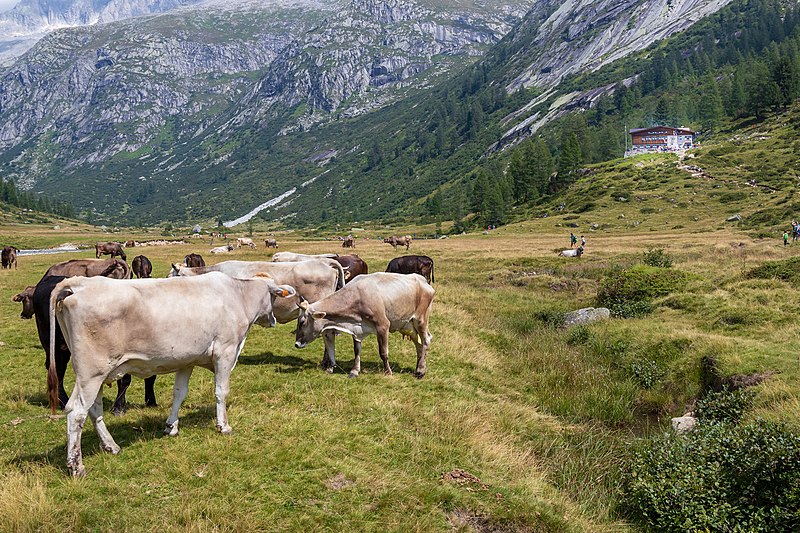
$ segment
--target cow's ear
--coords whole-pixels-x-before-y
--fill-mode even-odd
[[[326,315],[326,313],[321,311],[315,311],[311,313],[311,315],[312,317],[317,320],[324,318]]]
[[[294,288],[288,285],[281,285],[279,286],[270,287],[270,292],[276,296],[281,297],[288,297],[297,293]]]
[[[15,302],[20,302],[22,301],[22,297],[21,294],[16,294],[18,295],[13,296],[12,301]]]

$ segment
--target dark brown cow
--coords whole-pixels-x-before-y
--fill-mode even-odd
[[[1,259],[0,260],[3,269],[10,269],[13,263],[14,268],[17,269],[17,254],[19,250],[12,246],[4,246],[0,255]]]
[[[66,277],[81,276],[87,277],[102,276],[117,279],[129,279],[132,277],[130,268],[124,260],[116,259],[77,259],[55,264],[48,269],[44,276],[62,276]]]
[[[192,253],[186,255],[184,259],[184,264],[188,267],[202,267],[207,266],[203,258],[200,254]]]
[[[430,284],[434,282],[434,262],[430,257],[422,255],[406,255],[391,260],[387,267],[386,272],[390,272],[404,274],[412,274],[414,273],[422,275],[427,281]]]
[[[333,259],[341,264],[344,270],[344,275],[347,284],[357,276],[360,275],[368,274],[368,264],[356,255],[345,255],[343,256],[338,256]]]
[[[266,248],[278,248],[278,244],[276,239],[267,239],[266,238],[265,243]]]
[[[22,292],[15,295],[12,299],[12,301],[22,303],[23,307],[20,317],[23,319],[29,319],[33,317],[34,311],[32,299],[36,286],[34,285],[25,288]]]
[[[152,264],[146,256],[142,255],[139,255],[133,258],[131,265],[131,269],[137,278],[150,278],[152,271]]]
[[[408,251],[412,242],[412,238],[409,234],[401,237],[393,236],[384,239],[384,243],[391,244],[396,251],[397,246],[405,246],[407,251]]]
[[[349,236],[345,237],[342,243],[342,247],[345,248],[351,248],[355,249],[356,248],[356,244],[354,236],[348,235]]]
[[[96,258],[100,259],[101,255],[109,255],[113,258],[117,256],[121,257],[124,261],[127,259],[122,246],[120,243],[112,242],[98,242],[95,247],[96,251]]]
[[[68,277],[77,276],[92,277],[99,276],[120,279],[130,278],[130,269],[126,263],[117,259],[101,260],[75,260],[57,264],[50,268],[36,286],[31,299],[40,342],[46,354],[45,365],[49,370],[50,330],[50,320],[49,307],[51,293],[57,284]],[[55,323],[55,351],[54,356],[58,381],[58,396],[60,407],[63,409],[68,399],[63,383],[64,377],[71,355],[58,323]],[[113,414],[122,414],[127,410],[126,392],[131,382],[131,376],[127,373],[118,382],[118,393],[112,408]],[[155,376],[145,380],[145,405],[156,406],[154,387]],[[50,275],[50,271],[70,271],[75,273],[69,276],[59,275]],[[97,272],[95,266],[101,263],[108,265],[105,271]]]
[[[134,240],[128,240],[125,242],[125,246],[126,248],[135,247],[136,244]]]

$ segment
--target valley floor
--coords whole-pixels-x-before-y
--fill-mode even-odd
[[[106,392],[106,422],[123,451],[118,457],[102,453],[93,429],[84,432],[84,458],[89,477],[74,482],[65,475],[65,419],[48,415],[43,360],[33,321],[22,321],[12,296],[39,278],[52,262],[95,255],[91,252],[19,258],[19,270],[0,270],[0,352],[4,375],[0,387],[0,529],[19,530],[349,530],[436,531],[440,530],[621,531],[634,528],[616,510],[624,465],[636,437],[666,431],[670,417],[683,415],[699,392],[698,367],[701,356],[714,354],[727,374],[772,370],[780,372],[758,388],[755,415],[800,425],[797,313],[800,303],[796,288],[780,280],[750,279],[744,274],[766,260],[800,256],[800,244],[785,248],[776,240],[755,240],[737,232],[659,232],[587,235],[586,255],[580,260],[557,257],[556,252],[569,247],[569,228],[544,235],[523,224],[488,233],[414,242],[410,251],[435,259],[436,294],[431,324],[433,339],[426,378],[414,380],[414,344],[392,335],[389,350],[394,376],[383,376],[374,336],[365,340],[361,377],[346,379],[352,361],[351,340],[339,336],[336,373],[329,375],[320,370],[321,340],[300,351],[293,347],[292,325],[252,329],[231,381],[229,407],[233,436],[221,436],[214,429],[213,375],[199,368],[193,375],[176,439],[161,433],[171,401],[173,375],[156,379],[157,408],[143,408],[143,381],[135,379],[128,396],[131,409],[118,419],[108,413],[115,388]],[[575,331],[555,326],[564,311],[593,305],[596,287],[610,266],[635,264],[649,248],[663,247],[692,278],[686,291],[660,299],[647,318],[608,321]],[[154,276],[166,276],[170,264],[195,251],[214,262],[226,259],[261,260],[272,254],[264,249],[238,250],[226,257],[207,256],[208,241],[128,250],[130,257],[143,252],[154,264]],[[11,227],[1,230],[3,238],[43,246],[69,241],[107,240],[108,236]],[[356,251],[376,273],[395,255],[390,246],[360,238]],[[338,241],[296,241],[278,236],[281,249],[307,253],[342,252]],[[643,361],[654,369],[652,379],[640,379]]]

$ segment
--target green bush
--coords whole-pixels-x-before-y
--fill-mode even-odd
[[[763,264],[749,271],[745,276],[751,279],[778,279],[792,283],[794,285],[800,285],[800,257],[794,257],[786,260],[770,261],[764,262]]]
[[[694,431],[684,436],[666,435],[646,441],[634,455],[624,474],[622,497],[622,507],[632,519],[642,521],[655,531],[797,531],[800,526],[800,437],[778,424],[759,419],[742,427],[731,423],[700,423]]]
[[[668,268],[672,267],[673,263],[673,258],[662,248],[651,249],[644,253],[642,262],[647,265],[655,267]]]
[[[652,299],[666,295],[684,287],[687,281],[687,275],[679,270],[643,265],[637,265],[628,269],[612,268],[602,280],[597,293],[597,306],[608,307],[614,316],[628,318],[646,315],[652,310]]]
[[[657,362],[649,359],[633,361],[630,365],[630,371],[634,379],[641,388],[648,389],[653,388],[664,375],[664,371],[659,366]]]
[[[700,419],[705,421],[726,422],[738,423],[746,411],[752,406],[755,394],[751,391],[746,389],[731,391],[724,390],[719,392],[711,392],[697,402],[695,409],[695,416]]]

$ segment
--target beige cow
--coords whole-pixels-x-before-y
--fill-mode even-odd
[[[91,419],[103,450],[116,454],[120,451],[103,420],[102,387],[129,373],[143,378],[166,373],[176,373],[172,408],[166,423],[166,433],[172,436],[178,435],[178,411],[188,391],[188,382],[194,367],[200,366],[214,372],[217,428],[223,433],[231,433],[226,407],[231,372],[243,347],[249,329],[255,323],[263,325],[274,324],[272,304],[275,297],[295,295],[293,287],[277,285],[268,278],[235,279],[218,272],[195,278],[116,280],[99,277],[66,279],[55,286],[50,299],[50,360],[48,382],[50,406],[54,412],[56,399],[55,328],[57,318],[71,353],[76,384],[65,408],[67,423],[67,465],[73,476],[85,476],[81,450],[81,432],[87,416]]]

